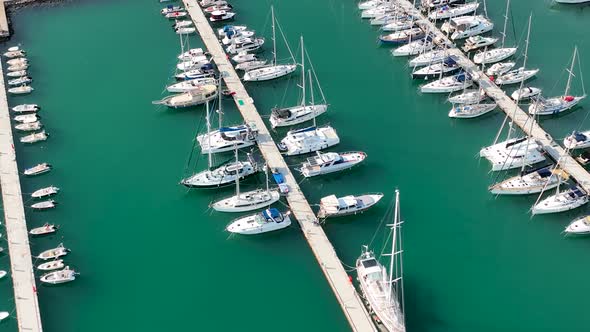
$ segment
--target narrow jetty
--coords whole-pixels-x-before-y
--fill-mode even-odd
[[[258,146],[269,167],[279,170],[284,176],[289,189],[287,200],[293,214],[296,218],[310,246],[341,306],[345,315],[354,331],[372,331],[376,330],[371,318],[342,265],[333,247],[322,228],[317,224],[317,220],[309,204],[300,189],[296,180],[284,160],[255,106],[252,98],[250,97],[220,44],[216,35],[202,11],[196,0],[183,0],[185,6],[195,25],[206,47],[213,58],[228,89],[234,93],[233,98],[246,123],[254,122],[259,131],[258,138]]]
[[[12,133],[11,123],[2,68],[0,67],[0,171],[0,184],[1,188],[8,248],[8,252],[10,260],[11,273],[19,332],[42,332],[42,326],[37,294],[34,271],[25,216],[21,189]]]
[[[0,38],[10,37],[10,32],[7,14],[6,11],[6,4],[5,2],[0,0]]]
[[[454,43],[416,8],[413,4],[406,0],[398,0],[398,2],[406,13],[417,18],[418,25],[424,30],[429,31],[435,35],[434,41],[441,47],[450,47],[449,54],[472,78],[486,93],[490,98],[494,99],[500,109],[519,127],[528,135],[537,141],[554,161],[560,160],[560,167],[570,174],[575,181],[582,186],[585,191],[590,195],[590,174],[570,155],[535,121],[533,117],[519,107],[517,103],[511,98],[501,89],[475,64],[459,49],[455,47]]]

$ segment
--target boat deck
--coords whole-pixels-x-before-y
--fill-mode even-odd
[[[10,117],[2,68],[0,67],[0,118],[0,182],[8,247],[15,304],[19,331],[42,332],[41,314],[39,309],[33,265],[26,222],[18,169],[14,147]]]
[[[560,167],[570,174],[576,182],[582,186],[587,193],[590,193],[590,175],[573,157],[566,153],[564,148],[559,145],[528,113],[523,110],[476,65],[459,49],[455,47],[453,42],[447,38],[445,34],[437,28],[435,24],[426,19],[422,13],[417,9],[408,0],[397,0],[405,12],[420,18],[419,24],[423,29],[427,29],[438,38],[433,39],[442,47],[447,46],[451,47],[448,52],[454,59],[465,71],[471,75],[474,81],[485,91],[487,95],[497,103],[498,107],[511,118],[513,122],[521,128],[523,132],[534,138],[555,162],[561,158]]]
[[[235,93],[233,97],[236,105],[244,118],[245,122],[254,122],[259,130],[258,141],[258,146],[269,167],[282,173],[289,188],[287,199],[293,214],[299,223],[304,234],[324,274],[336,296],[351,326],[354,331],[372,331],[376,330],[371,318],[366,310],[362,300],[356,291],[341,263],[333,247],[322,228],[317,224],[317,220],[309,204],[300,189],[296,180],[284,160],[254,104],[253,100],[248,94],[233,66],[229,61],[214,32],[196,0],[183,0],[184,4],[190,15],[206,47],[212,56],[229,90]]]

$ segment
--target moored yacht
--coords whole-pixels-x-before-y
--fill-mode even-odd
[[[291,156],[309,153],[324,149],[339,144],[340,140],[335,130],[330,126],[319,127],[313,126],[310,127],[299,129],[289,131],[285,137],[281,141],[278,145],[279,150],[283,152],[286,156]]]
[[[236,181],[236,177],[243,179],[257,172],[258,168],[253,161],[249,155],[248,161],[231,162],[213,169],[208,169],[192,175],[182,180],[181,184],[187,187],[194,188],[213,188],[228,185],[233,183]]]
[[[448,114],[449,118],[473,118],[481,116],[488,113],[492,111],[496,108],[497,104],[495,103],[485,103],[483,104],[463,104],[456,106],[452,107]]]
[[[246,235],[260,234],[282,229],[291,225],[290,211],[282,213],[277,208],[270,208],[256,214],[239,218],[231,222],[226,228],[228,232]]]
[[[50,199],[50,200],[43,201],[38,203],[35,203],[31,205],[31,208],[35,210],[44,210],[51,209],[56,207],[57,203],[56,201]]]
[[[564,233],[567,235],[586,235],[590,234],[590,216],[587,215],[576,219],[574,220],[565,228]]]
[[[567,136],[564,140],[564,146],[568,149],[572,150],[577,149],[584,149],[590,147],[590,131],[586,131],[582,132],[574,131],[571,135]]]
[[[256,52],[261,49],[265,42],[264,38],[247,38],[241,43],[234,43],[230,44],[227,48],[227,52],[231,54],[237,54],[241,52]]]
[[[60,189],[57,187],[53,186],[49,186],[49,187],[42,188],[35,191],[31,194],[32,199],[33,198],[42,198],[54,195],[58,193]]]
[[[481,63],[490,64],[499,62],[508,58],[515,54],[518,48],[513,47],[511,48],[498,48],[486,51],[479,52],[474,56],[473,60],[475,64],[483,64]]]
[[[399,45],[408,43],[413,40],[422,39],[425,35],[424,31],[420,28],[411,28],[409,29],[400,31],[384,35],[380,35],[379,38],[380,41],[385,44]]]
[[[70,282],[75,280],[78,273],[76,272],[68,266],[62,270],[56,271],[48,273],[40,277],[40,281],[44,283],[53,284],[60,284]]]
[[[535,164],[544,161],[545,158],[542,152],[542,147],[532,138],[522,137],[524,138],[514,138],[485,148],[480,151],[480,156],[489,160],[492,165],[492,171],[498,171],[512,169]]]
[[[389,22],[385,24],[381,27],[381,30],[385,32],[395,32],[403,30],[412,28],[415,24],[415,20],[412,18],[407,18],[405,19],[400,19]]]
[[[412,77],[415,79],[422,79],[426,80],[444,75],[450,74],[458,71],[462,68],[451,58],[447,58],[442,62],[436,63],[419,69],[412,72]]]
[[[569,175],[561,169],[556,169],[552,166],[547,166],[527,171],[522,171],[519,175],[511,177],[505,180],[491,186],[487,189],[493,194],[500,195],[523,195],[539,193],[544,190],[555,188],[560,182],[568,179]]]
[[[498,77],[494,82],[498,85],[505,85],[519,83],[527,80],[535,76],[539,71],[539,69],[533,69],[527,70],[523,67],[518,68],[518,69],[510,71]]]
[[[588,203],[588,195],[580,186],[572,186],[567,190],[562,192],[558,192],[554,195],[548,197],[538,202],[532,209],[532,214],[535,215],[539,214],[558,213],[574,209]]]
[[[36,258],[44,260],[55,259],[67,255],[67,254],[70,250],[66,249],[63,244],[64,243],[60,243],[57,247],[52,249],[46,250],[39,254]]]
[[[55,260],[43,263],[37,266],[37,269],[44,271],[49,271],[63,268],[65,265],[62,259],[59,259]]]
[[[484,16],[479,15],[477,16],[463,16],[454,18],[444,24],[441,30],[445,31],[451,34],[451,39],[454,40],[462,39],[473,36],[485,33],[492,30],[494,26],[493,22],[492,22]]]
[[[186,80],[170,85],[166,88],[168,92],[174,93],[178,93],[187,92],[193,90],[198,89],[206,85],[213,85],[217,84],[217,80],[213,77],[208,77],[204,78],[199,78]]]
[[[36,112],[40,110],[40,107],[36,104],[22,104],[20,105],[19,105],[12,107],[12,111],[16,113]]]
[[[52,169],[52,165],[48,163],[42,163],[35,166],[28,168],[24,170],[24,175],[29,176],[31,176],[43,174],[48,172]]]
[[[480,89],[477,90],[474,89],[470,90],[465,90],[460,94],[449,97],[448,101],[453,104],[475,104],[487,98],[485,91],[486,90]]]
[[[409,56],[414,55],[421,54],[434,48],[435,46],[434,42],[428,37],[424,37],[426,38],[416,40],[395,49],[391,52],[393,56]]]
[[[55,225],[50,225],[52,224],[45,223],[43,226],[31,229],[28,234],[35,236],[49,234],[56,232],[57,228]]]
[[[448,57],[448,52],[445,50],[440,50],[440,49],[424,53],[414,58],[409,61],[409,66],[414,67],[430,65],[436,63],[441,62]]]
[[[201,154],[207,154],[208,152],[215,153],[231,151],[235,148],[243,148],[251,146],[255,144],[258,136],[258,130],[253,122],[247,124],[230,127],[222,127],[208,134],[197,135],[197,140],[201,147]]]
[[[486,74],[490,76],[499,75],[506,73],[512,69],[516,64],[515,62],[498,62],[500,63],[496,63],[491,66],[486,70]]]
[[[331,217],[335,217],[351,215],[361,213],[365,211],[379,202],[383,196],[382,192],[374,194],[368,194],[356,196],[350,195],[342,197],[337,197],[334,195],[323,197],[320,201],[320,209],[318,213],[318,218],[323,219]]]
[[[541,94],[542,90],[538,88],[534,87],[523,87],[523,88],[516,90],[511,94],[511,98],[516,101],[528,99],[537,95]]]
[[[302,164],[302,167],[298,170],[306,177],[310,177],[327,174],[340,171],[351,168],[359,164],[365,160],[367,156],[364,152],[348,152],[340,153],[332,152],[322,153],[317,151],[315,156],[307,158],[307,161]]]
[[[446,93],[458,91],[466,88],[472,86],[473,82],[470,75],[464,72],[449,77],[445,77],[422,86],[420,91],[423,93]]]
[[[467,38],[462,48],[463,52],[468,52],[481,48],[492,45],[498,41],[498,38],[490,37],[485,37],[478,35],[474,36],[472,36]]]
[[[203,104],[207,102],[216,98],[218,94],[218,90],[216,85],[204,85],[192,90],[188,91],[184,93],[174,95],[166,97],[161,100],[152,102],[154,104],[160,105],[164,105],[171,108],[181,108],[193,106]]]
[[[463,15],[471,13],[476,11],[479,6],[479,2],[474,2],[452,7],[447,5],[442,6],[431,12],[428,16],[429,19],[434,20],[441,20]]]

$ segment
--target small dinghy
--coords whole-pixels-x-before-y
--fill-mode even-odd
[[[15,129],[17,130],[26,132],[40,130],[43,126],[41,122],[39,121],[34,121],[36,122],[26,123],[20,123],[14,126]]]
[[[26,94],[30,93],[34,90],[31,86],[25,85],[21,85],[23,86],[15,87],[8,89],[8,92],[12,94]]]
[[[7,274],[7,272],[3,270],[0,270],[0,279],[4,278]]]
[[[226,11],[221,10],[217,11],[213,11],[210,16],[209,19],[212,23],[213,22],[225,21],[233,19],[236,14],[237,13]]]
[[[320,209],[318,213],[318,218],[323,219],[330,217],[337,217],[361,213],[378,203],[383,196],[380,192],[376,194],[369,194],[357,196],[350,195],[338,198],[334,195],[326,196],[320,200]]]
[[[478,90],[467,90],[462,93],[458,95],[452,96],[448,98],[448,101],[453,104],[474,104],[478,103],[483,100],[487,97],[484,89]]]
[[[40,108],[37,104],[22,104],[20,105],[19,105],[12,107],[12,111],[16,113],[36,112],[41,109]]]
[[[195,48],[187,51],[177,56],[178,60],[183,61],[187,61],[197,56],[201,56],[206,55],[202,48]]]
[[[8,71],[11,72],[22,71],[28,69],[29,65],[27,64],[18,64],[16,65],[12,65],[7,68]]]
[[[288,227],[291,223],[290,216],[290,211],[283,213],[279,212],[277,208],[270,208],[256,214],[239,218],[231,222],[226,228],[228,232],[247,235],[259,234],[274,231]]]
[[[38,133],[34,133],[20,138],[20,142],[28,144],[32,144],[38,142],[47,140],[47,139],[49,135],[43,130],[44,131],[42,131]]]
[[[56,259],[63,256],[67,255],[67,254],[70,250],[64,247],[63,243],[61,243],[55,248],[44,251],[37,256],[36,258],[44,260]]]
[[[248,71],[256,69],[263,67],[267,65],[267,60],[256,60],[254,61],[249,61],[240,63],[236,65],[235,69],[237,70]]]
[[[51,196],[56,194],[59,192],[60,188],[54,186],[50,186],[48,187],[42,188],[35,191],[31,194],[32,199],[33,198],[42,198]]]
[[[4,311],[2,312],[0,312],[0,321],[2,321],[7,318],[9,317],[9,313]]]
[[[20,58],[16,58],[6,61],[6,63],[10,66],[15,66],[19,65],[28,64],[28,59],[22,57]]]
[[[43,226],[31,229],[29,233],[31,235],[35,236],[48,234],[55,233],[57,229],[55,225],[49,224],[47,223],[43,225]]]
[[[15,86],[25,84],[32,82],[32,78],[27,76],[24,76],[13,79],[7,81],[8,85]]]
[[[464,104],[457,106],[453,107],[450,111],[448,115],[451,118],[474,118],[488,113],[492,111],[497,107],[496,103],[490,103],[486,104]]]
[[[530,99],[530,98],[538,95],[541,94],[542,90],[538,88],[534,87],[524,87],[515,91],[511,94],[511,98],[516,101]]]
[[[42,163],[33,167],[25,169],[24,171],[24,175],[29,176],[33,176],[43,174],[48,172],[52,169],[52,165],[48,163]]]
[[[57,259],[59,260],[55,260],[43,263],[37,266],[37,269],[40,270],[45,271],[49,271],[63,268],[65,265],[62,259]]]
[[[77,273],[72,269],[68,266],[62,270],[48,273],[40,277],[41,282],[51,284],[60,284],[70,282],[75,280]]]
[[[14,119],[16,122],[23,123],[31,123],[35,122],[39,120],[39,116],[35,114],[24,114],[22,115],[18,115],[14,117]]]
[[[27,76],[27,74],[28,74],[26,70],[20,70],[16,71],[11,71],[6,73],[7,76],[10,77],[16,77]]]
[[[23,50],[16,50],[14,51],[8,51],[3,54],[5,58],[13,58],[22,57],[26,56],[26,52]]]
[[[191,27],[193,26],[193,22],[190,20],[183,20],[179,21],[175,21],[175,24],[171,26],[175,29],[186,27]]]
[[[174,19],[183,18],[187,16],[188,14],[187,12],[183,11],[179,11],[177,12],[169,13],[164,16],[169,19]]]
[[[299,169],[303,176],[310,177],[327,174],[344,170],[349,169],[359,164],[365,160],[367,156],[365,152],[349,152],[341,153],[331,152],[323,153],[316,151],[317,155],[313,157],[309,157],[306,162],[303,163],[301,168]]]
[[[178,83],[173,84],[167,87],[167,91],[173,93],[180,93],[198,89],[203,86],[209,85],[213,85],[217,84],[217,80],[214,78],[201,78],[199,79],[185,80]]]
[[[37,203],[31,205],[31,208],[37,210],[45,210],[55,208],[57,204],[58,203],[53,200],[46,200],[48,201],[44,201]]]
[[[192,34],[196,33],[196,28],[194,27],[182,27],[176,29],[176,34],[181,35],[185,35]]]

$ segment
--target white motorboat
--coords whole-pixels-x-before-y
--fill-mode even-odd
[[[198,2],[201,7],[206,8],[212,6],[219,6],[227,4],[227,1],[223,0],[202,0]]]
[[[21,86],[10,88],[8,90],[9,93],[14,94],[26,94],[30,93],[34,90],[31,86],[27,85],[21,85]]]
[[[404,18],[408,16],[406,15],[401,11],[397,10],[393,10],[395,11],[387,12],[386,14],[378,16],[375,17],[370,20],[370,25],[383,25],[387,24],[404,19]]]
[[[50,186],[48,187],[42,188],[35,191],[31,194],[32,199],[33,198],[42,198],[51,196],[56,194],[59,192],[60,188],[54,186]]]
[[[246,38],[254,38],[256,32],[247,30],[243,30],[234,34],[229,34],[225,37],[222,40],[222,44],[225,45],[235,44],[239,44],[244,42]]]
[[[3,312],[0,312],[0,321],[2,321],[9,317],[11,315],[7,312],[5,311],[1,311]]]
[[[494,44],[498,41],[498,38],[490,37],[485,37],[478,35],[474,36],[472,36],[467,38],[462,48],[463,52],[468,52],[488,46],[490,46]]]
[[[31,176],[43,174],[48,172],[52,169],[52,165],[48,163],[42,163],[37,165],[30,168],[25,169],[23,173],[27,176]]]
[[[201,48],[193,48],[178,55],[177,57],[179,61],[188,61],[194,58],[200,56],[204,56],[208,54]]]
[[[186,80],[170,85],[166,88],[168,92],[175,93],[180,93],[198,89],[204,86],[209,85],[213,85],[217,84],[217,79],[210,77],[208,78],[200,78],[196,79]]]
[[[172,26],[175,30],[180,28],[189,27],[193,27],[193,21],[189,20],[182,20],[178,21],[178,19],[173,26]]]
[[[267,60],[255,60],[253,61],[249,61],[240,63],[235,66],[236,70],[248,71],[263,67],[267,65]]]
[[[243,52],[240,52],[231,58],[231,60],[238,64],[245,62],[258,60],[257,56],[254,54],[249,53],[245,51],[241,51]]]
[[[564,233],[567,235],[586,235],[590,234],[590,216],[584,216],[574,220],[565,228]]]
[[[203,104],[207,102],[216,98],[218,93],[217,85],[204,85],[196,89],[180,94],[170,96],[166,97],[161,100],[152,102],[154,104],[160,105],[164,105],[171,108],[180,108],[193,106]]]
[[[207,15],[211,15],[213,12],[218,11],[229,11],[233,9],[233,7],[231,4],[227,3],[226,4],[218,5],[214,5],[206,8],[202,11]]]
[[[44,251],[37,256],[36,258],[44,260],[56,259],[63,256],[67,255],[70,250],[64,247],[63,243],[61,243],[55,248]]]
[[[547,166],[529,171],[522,171],[519,175],[511,177],[505,180],[491,186],[487,189],[493,194],[500,195],[523,195],[540,193],[541,191],[551,189],[557,187],[561,181],[566,181],[569,177],[567,173],[560,169],[556,169],[552,166]]]
[[[39,130],[44,127],[40,121],[34,121],[36,122],[26,123],[20,123],[14,126],[15,129],[17,130],[26,132]]]
[[[14,51],[8,51],[3,54],[5,58],[13,58],[22,57],[26,56],[26,52],[23,50],[16,50]]]
[[[4,278],[7,274],[7,272],[3,270],[0,270],[0,279]],[[2,313],[0,313],[0,321],[7,317],[4,317],[2,315]]]
[[[525,81],[535,76],[539,71],[539,69],[533,69],[527,70],[523,67],[508,72],[498,77],[494,82],[498,85],[506,85],[518,83]]]
[[[190,59],[191,60],[183,61],[179,62],[176,66],[178,70],[183,71],[188,71],[190,70],[199,69],[205,65],[209,64],[210,62],[209,58],[208,57],[204,55],[199,55],[201,56],[195,56]]]
[[[564,146],[568,149],[572,150],[577,149],[584,149],[590,147],[590,131],[586,131],[582,132],[574,131],[571,135],[567,136],[564,140]]]
[[[37,203],[35,203],[31,205],[31,208],[35,210],[45,210],[55,208],[57,204],[58,203],[53,200],[46,200],[48,201],[44,201]]]
[[[415,24],[415,20],[410,18],[408,19],[401,19],[393,21],[383,25],[381,28],[382,31],[389,32],[395,32],[413,28]]]
[[[13,86],[21,85],[30,83],[32,82],[32,78],[27,76],[21,76],[21,77],[9,80],[7,81],[8,85]]]
[[[33,133],[22,137],[20,138],[20,142],[28,144],[32,144],[38,142],[47,140],[47,139],[49,135],[43,130],[43,131],[37,133]]]
[[[246,26],[226,25],[224,27],[217,30],[217,32],[219,39],[222,39],[227,36],[233,35],[242,31],[244,31],[248,29],[248,27]]]
[[[542,152],[542,147],[532,138],[523,137],[525,138],[514,138],[491,146],[483,149],[480,152],[480,156],[484,157],[489,160],[492,165],[492,171],[500,171],[523,167],[532,165],[546,160]]]
[[[480,89],[476,90],[466,90],[462,93],[448,98],[448,101],[453,104],[475,104],[480,102],[487,98],[485,91],[486,90]]]
[[[21,58],[16,58],[6,61],[7,65],[12,66],[23,65],[28,64],[28,59],[23,57],[19,57]]]
[[[161,14],[164,15],[177,12],[184,11],[184,8],[181,6],[176,6],[170,5],[162,9],[161,10]]]
[[[387,3],[373,8],[372,8],[364,10],[361,12],[361,18],[366,19],[371,19],[391,13],[399,12],[399,10],[391,3]]]
[[[282,214],[277,208],[269,208],[257,214],[239,218],[231,222],[226,228],[228,232],[247,235],[259,234],[279,230],[287,227],[291,225],[290,214],[290,210]]]
[[[26,70],[17,70],[15,71],[10,71],[5,74],[9,77],[16,77],[27,76],[28,74]]]
[[[213,68],[212,64],[207,64],[199,68],[187,71],[181,72],[175,75],[175,79],[178,80],[185,80],[201,78],[207,78],[216,77],[215,71]]]
[[[196,32],[196,28],[194,27],[181,27],[175,29],[176,34],[183,35],[195,34]]]
[[[476,11],[479,6],[479,2],[473,2],[462,5],[458,5],[453,7],[446,5],[442,6],[431,12],[427,17],[431,20],[440,20],[447,19],[459,16],[468,14]]]
[[[450,23],[452,27],[455,23],[457,25],[453,27],[453,32],[450,39],[454,40],[463,39],[469,37],[485,33],[492,30],[494,26],[493,22],[484,16],[480,15],[478,16],[474,16],[462,17],[454,19],[451,19]]]
[[[411,76],[415,79],[422,79],[426,80],[444,75],[442,76],[456,72],[462,68],[451,58],[447,58],[442,62],[436,63],[413,71]]]
[[[334,152],[320,153],[322,152],[317,151],[315,156],[307,158],[307,161],[303,163],[299,170],[303,176],[308,178],[311,177],[337,172],[351,168],[359,164],[365,160],[367,156],[366,153],[357,151],[340,153]]]
[[[423,93],[447,93],[462,90],[466,88],[472,86],[473,82],[471,78],[468,74],[463,72],[449,77],[445,77],[422,86],[420,91]]]
[[[412,67],[424,66],[436,63],[441,62],[448,57],[448,51],[444,50],[435,50],[428,52],[424,53],[414,58],[409,61],[409,66]]]
[[[585,3],[590,2],[590,0],[555,0],[555,2],[562,4],[581,4]]]
[[[29,68],[29,64],[27,63],[23,64],[11,65],[6,69],[10,72],[18,72],[26,70]]]
[[[18,115],[14,117],[14,119],[16,122],[23,123],[29,123],[36,122],[39,120],[39,116],[36,114],[24,114],[22,115]]]
[[[448,115],[451,118],[473,118],[481,116],[488,113],[492,111],[496,108],[497,104],[495,103],[486,103],[484,104],[463,104],[453,107],[450,111]]]
[[[399,220],[399,192],[396,190],[396,204],[394,222],[391,226],[391,252],[382,256],[390,256],[389,269],[389,273],[386,266],[381,264],[373,252],[368,250],[368,246],[363,246],[363,252],[356,262],[356,269],[360,288],[364,298],[369,306],[371,311],[382,324],[383,330],[391,332],[406,332],[405,326],[403,297],[403,268],[401,256],[403,252],[401,244],[401,223]],[[380,251],[385,252],[385,247]]]
[[[222,127],[208,134],[204,134],[197,136],[197,140],[200,145],[202,154],[213,153],[217,153],[231,151],[235,148],[243,148],[252,146],[257,142],[258,130],[256,127],[255,123],[249,123],[247,124],[230,127]]]
[[[37,266],[37,269],[44,271],[49,271],[63,268],[65,265],[62,259],[59,259],[55,260],[43,263]]]
[[[35,236],[48,234],[55,233],[57,229],[55,225],[49,224],[47,223],[43,225],[43,226],[31,229],[28,234]]]
[[[360,10],[364,10],[374,8],[382,5],[388,2],[388,0],[367,0],[369,1],[360,2],[358,5],[358,9]]]
[[[265,41],[264,38],[245,38],[243,43],[234,43],[230,44],[227,48],[227,52],[231,54],[237,54],[241,52],[254,52],[259,51],[264,44]]]
[[[486,75],[492,76],[499,75],[506,73],[512,69],[516,64],[515,62],[499,62],[501,63],[496,63],[489,67],[486,71]]]
[[[321,150],[339,144],[340,140],[335,130],[330,126],[319,127],[314,126],[290,131],[285,136],[278,145],[279,150],[283,152],[286,156],[291,156],[309,153]]]
[[[408,56],[420,54],[432,49],[436,46],[429,37],[413,41],[405,45],[399,47],[391,51],[393,56]]]
[[[218,10],[210,13],[209,21],[214,22],[218,22],[223,21],[232,20],[236,14],[236,13],[229,11],[222,10]]]
[[[12,111],[16,113],[36,112],[41,109],[40,108],[37,104],[22,104],[20,105],[19,105],[12,107]]]
[[[78,273],[76,272],[68,266],[62,270],[56,271],[48,273],[40,277],[40,281],[44,283],[53,284],[60,284],[70,282],[75,280]]]
[[[323,219],[331,217],[336,217],[357,214],[365,211],[379,202],[383,196],[382,192],[374,194],[368,194],[357,196],[350,195],[338,198],[334,195],[323,197],[320,201],[320,208],[318,214],[318,219]]]
[[[174,12],[166,14],[165,17],[168,19],[174,20],[187,17],[188,15],[189,14],[185,11],[177,11],[179,12]]]
[[[553,213],[557,213],[571,210],[581,206],[588,202],[588,196],[586,192],[584,192],[582,188],[578,186],[574,186],[563,192],[558,192],[554,195],[548,197],[538,202],[532,209],[532,215]]]
[[[541,94],[542,90],[538,88],[534,87],[523,87],[523,88],[516,90],[511,94],[511,98],[516,101],[528,99],[532,97],[534,97],[540,94]]]
[[[513,47],[511,48],[498,48],[486,51],[479,52],[474,56],[473,60],[475,64],[481,64],[485,62],[485,64],[490,64],[502,61],[510,57],[516,53],[517,48]]]
[[[209,169],[202,171],[182,180],[181,184],[187,187],[194,188],[213,188],[228,185],[235,182],[237,177],[243,179],[250,175],[255,174],[258,170],[250,159],[247,161],[232,162],[213,169]]]

